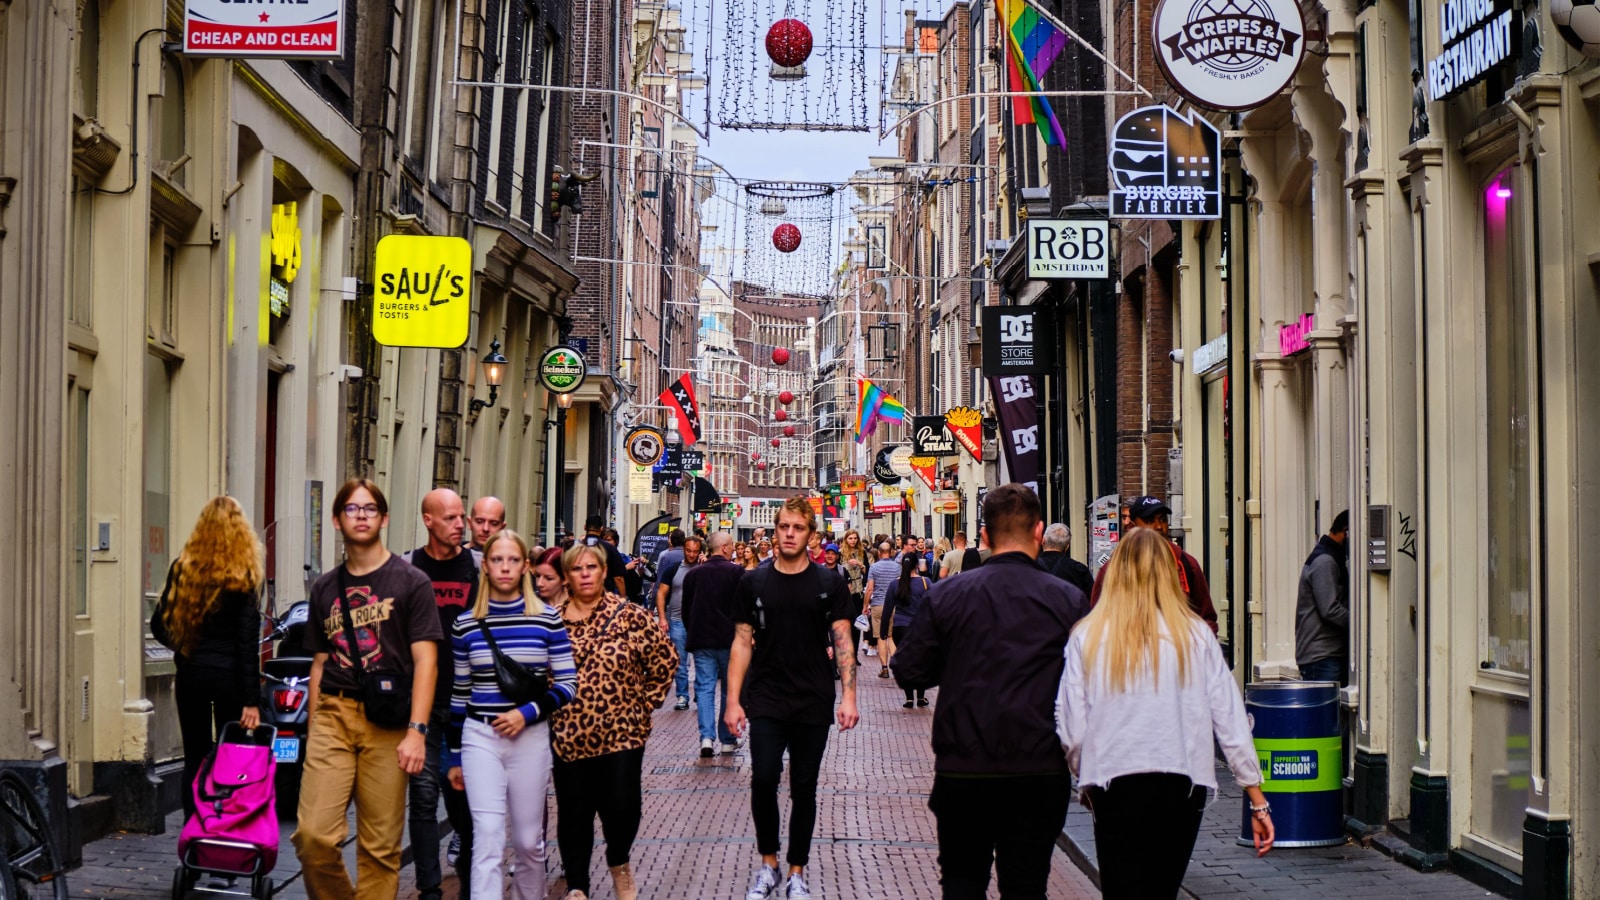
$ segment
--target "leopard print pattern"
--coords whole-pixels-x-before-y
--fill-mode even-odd
[[[566,625],[578,673],[575,699],[554,713],[550,720],[552,745],[556,756],[563,761],[575,761],[643,746],[652,732],[652,711],[662,706],[678,664],[678,655],[667,634],[642,607],[610,594],[582,621],[567,621],[567,601],[557,607]]]

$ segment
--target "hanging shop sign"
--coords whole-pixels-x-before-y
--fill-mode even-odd
[[[936,494],[932,504],[931,511],[936,514],[951,515],[956,515],[960,513],[961,504],[960,493],[956,491],[941,491]]]
[[[873,485],[871,495],[871,502],[873,511],[879,514],[904,511],[905,507],[903,494],[899,489],[878,485]]]
[[[1035,379],[1032,375],[989,376],[990,389],[997,410],[1003,454],[1010,482],[1022,483],[1036,491],[1040,467],[1040,438]]]
[[[840,491],[844,494],[855,495],[864,493],[867,488],[867,478],[863,475],[850,475],[841,478],[840,487]]]
[[[1228,337],[1225,333],[1196,349],[1191,356],[1193,373],[1197,375],[1205,375],[1225,363],[1228,357]]]
[[[705,459],[704,452],[700,450],[694,450],[686,449],[682,451],[681,460],[681,464],[684,471],[691,472],[698,472],[703,470],[705,466]]]
[[[975,461],[983,462],[982,425],[982,413],[973,407],[956,407],[948,410],[944,417],[946,429]]]
[[[1220,219],[1223,209],[1220,147],[1221,135],[1218,129],[1197,112],[1180,113],[1165,106],[1151,106],[1132,111],[1118,120],[1113,132],[1109,163],[1112,175],[1111,214],[1113,218],[1156,218],[1174,220]]]
[[[649,465],[642,465],[635,463],[631,463],[628,467],[628,493],[629,501],[634,504],[648,504],[651,500],[653,489],[653,474]]]
[[[1105,220],[1057,220],[1029,219],[1027,223],[1028,237],[1028,278],[1033,279],[1104,279],[1110,277],[1109,222]]]
[[[913,472],[911,461],[913,456],[913,452],[910,446],[895,446],[889,453],[887,460],[890,470],[902,478],[911,476]]]
[[[338,58],[343,56],[344,0],[304,0],[266,5],[228,0],[187,0],[185,7],[184,52],[189,55],[240,58]]]
[[[1165,75],[1178,92],[1199,105],[1219,110],[1238,111],[1256,108],[1281,92],[1294,76],[1304,53],[1304,21],[1296,0],[1237,0],[1225,3],[1214,0],[1162,0],[1156,6],[1152,23],[1157,58]]]
[[[375,251],[374,295],[372,331],[375,341],[386,346],[452,349],[464,346],[470,332],[472,247],[464,238],[391,234],[380,240]]]
[[[1521,48],[1521,19],[1511,0],[1446,0],[1439,5],[1440,53],[1426,62],[1425,77],[1429,100],[1436,101],[1452,97],[1485,78],[1490,72],[1516,58]]]
[[[302,233],[298,225],[297,202],[273,205],[269,236],[269,245],[271,260],[268,305],[271,317],[275,319],[286,319],[290,313],[290,285],[296,278],[302,262]]]
[[[1309,336],[1314,328],[1314,317],[1310,314],[1303,314],[1294,322],[1279,327],[1280,355],[1287,357],[1309,349]]]
[[[939,480],[937,471],[938,461],[936,457],[915,455],[910,458],[909,463],[913,471],[931,492],[939,488]]]
[[[894,448],[890,447],[884,447],[878,452],[874,460],[873,471],[873,476],[878,483],[886,485],[898,484],[902,477],[890,466],[889,457]]]
[[[984,306],[981,312],[982,344],[982,368],[986,374],[1040,373],[1048,371],[1050,363],[1047,341],[1049,331],[1045,311],[1033,306]]]
[[[939,457],[951,456],[957,453],[954,439],[946,430],[944,416],[917,416],[913,418],[913,447],[915,455]]]
[[[665,438],[660,429],[649,425],[639,425],[629,430],[625,437],[625,450],[631,462],[637,466],[652,467],[660,460],[665,448]]]
[[[546,390],[556,394],[567,394],[577,391],[586,379],[587,367],[582,355],[574,348],[564,345],[557,345],[547,349],[539,359],[538,373],[541,384]]]

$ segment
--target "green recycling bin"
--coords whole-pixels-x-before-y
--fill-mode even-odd
[[[1345,843],[1342,785],[1343,766],[1338,701],[1339,686],[1331,682],[1266,682],[1247,685],[1245,703],[1263,778],[1261,787],[1271,808],[1276,833],[1275,846],[1284,848],[1334,846]],[[1248,795],[1242,803],[1240,845],[1253,844]]]

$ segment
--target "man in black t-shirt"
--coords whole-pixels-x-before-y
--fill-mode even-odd
[[[421,900],[437,900],[442,896],[438,812],[439,799],[443,797],[447,816],[460,842],[456,864],[464,897],[469,896],[472,822],[465,794],[452,788],[441,772],[441,758],[449,720],[449,705],[455,669],[448,640],[439,642],[439,675],[430,718],[425,771],[410,780],[408,813],[417,885]],[[449,635],[456,619],[473,605],[477,594],[479,570],[473,550],[461,546],[467,520],[461,496],[446,487],[428,492],[421,504],[422,522],[429,535],[426,544],[406,555],[406,560],[430,578],[443,634]]]
[[[735,638],[731,649],[725,723],[735,734],[748,731],[752,768],[752,810],[761,860],[746,898],[750,900],[778,897],[807,900],[811,897],[803,876],[815,825],[817,783],[832,720],[844,731],[858,724],[855,663],[850,634],[857,610],[844,577],[810,561],[806,546],[816,527],[815,514],[805,497],[789,499],[777,514],[774,562],[742,575],[734,608]],[[777,856],[779,845],[779,811],[777,795],[786,749],[790,758],[791,819],[788,875],[780,885]],[[834,665],[827,653],[832,646],[843,691],[836,714],[834,708]]]
[[[626,586],[627,564],[620,552],[614,544],[603,539],[604,519],[598,515],[590,515],[586,521],[584,542],[592,546],[598,546],[604,550],[607,559],[606,590],[628,599]]]

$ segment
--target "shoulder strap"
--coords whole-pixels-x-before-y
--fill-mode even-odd
[[[610,627],[624,606],[620,603],[612,610],[611,614],[602,625],[596,636],[597,641],[605,636],[608,632]]]
[[[364,669],[348,604],[349,596],[346,563],[341,563],[337,569],[337,578],[339,594],[337,599],[340,606],[342,622],[347,642],[347,651],[355,671],[358,684],[364,680]]]
[[[497,642],[493,635],[492,630],[486,622],[487,616],[485,618],[476,620],[476,624],[483,635],[490,648],[493,655],[497,658],[504,659],[505,655],[498,646]]]

